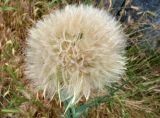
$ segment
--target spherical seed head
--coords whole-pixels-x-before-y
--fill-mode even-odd
[[[51,98],[53,97],[55,93],[58,93],[61,100],[64,100],[70,97],[74,98],[74,101],[79,100],[83,95],[87,100],[91,94],[97,90],[103,92],[105,86],[113,82],[119,81],[124,72],[126,59],[124,58],[125,39],[119,24],[115,20],[115,19],[103,10],[100,10],[91,6],[83,6],[85,5],[76,6],[67,6],[62,10],[55,11],[55,12],[50,14],[36,24],[37,25],[29,30],[29,35],[27,40],[28,46],[26,52],[26,72],[27,78],[31,80],[36,88],[42,89],[44,92],[44,96]]]

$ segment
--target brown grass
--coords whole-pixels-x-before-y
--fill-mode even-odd
[[[67,3],[81,3],[86,0],[78,0],[74,1],[68,0],[56,0],[59,1],[49,6],[50,0],[15,0],[13,1],[9,0],[5,4],[4,0],[0,2],[0,6],[7,6],[14,7],[17,9],[0,10],[0,111],[0,117],[8,118],[27,117],[40,118],[44,117],[49,118],[54,118],[58,117],[63,114],[64,111],[63,104],[61,108],[57,100],[55,99],[51,102],[43,99],[41,92],[37,93],[33,90],[29,83],[25,78],[23,73],[24,69],[24,59],[25,57],[24,52],[26,45],[26,38],[28,29],[34,25],[38,19],[40,19],[46,14],[50,13],[50,12],[63,7]],[[160,61],[159,63],[160,57],[159,55],[160,51],[157,47],[152,53],[148,52],[139,45],[139,41],[142,40],[145,34],[139,30],[142,24],[147,24],[147,22],[143,20],[144,16],[139,22],[133,22],[129,19],[128,21],[124,23],[125,31],[129,36],[129,43],[131,43],[127,50],[127,55],[129,59],[128,70],[126,75],[123,79],[122,83],[129,79],[129,82],[119,90],[113,98],[106,105],[105,103],[95,108],[89,110],[88,114],[81,117],[94,118],[147,118],[158,118],[160,114]],[[121,19],[125,14],[124,8],[120,15]],[[92,3],[95,4],[95,1]]]

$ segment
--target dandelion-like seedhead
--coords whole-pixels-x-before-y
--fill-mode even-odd
[[[43,90],[44,97],[52,98],[57,92],[61,100],[64,100],[72,97],[73,102],[78,101],[83,95],[87,100],[93,92],[97,91],[103,92],[106,85],[110,85],[110,83],[120,80],[122,74],[124,73],[126,60],[124,56],[125,39],[119,24],[115,20],[115,19],[103,10],[100,10],[91,6],[86,6],[82,5],[78,6],[73,5],[71,6],[67,6],[62,10],[55,11],[55,12],[50,14],[40,21],[34,27],[29,30],[29,35],[27,40],[28,46],[26,52],[26,72],[27,78],[31,80],[36,88]]]

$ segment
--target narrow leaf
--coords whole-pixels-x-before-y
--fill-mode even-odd
[[[0,11],[7,11],[16,10],[16,8],[8,6],[1,6],[0,9]]]

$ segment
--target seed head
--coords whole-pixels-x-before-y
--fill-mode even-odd
[[[68,98],[72,97],[73,102],[78,101],[83,95],[87,100],[91,94],[97,91],[103,92],[106,85],[110,85],[110,83],[118,81],[124,73],[126,60],[124,56],[125,39],[119,24],[115,20],[113,17],[103,10],[100,10],[91,6],[85,6],[83,5],[77,6],[71,5],[73,6],[66,6],[64,9],[55,11],[55,12],[50,14],[43,19],[39,21],[34,27],[29,30],[29,35],[27,40],[28,46],[26,52],[26,72],[27,78],[31,80],[34,86],[44,91],[43,93],[45,97],[52,98],[57,92],[61,100],[64,100]]]

